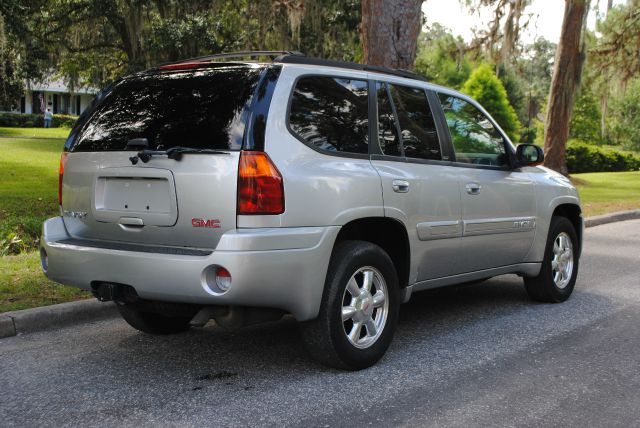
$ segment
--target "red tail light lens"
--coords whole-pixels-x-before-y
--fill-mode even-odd
[[[62,189],[64,170],[68,154],[67,152],[63,152],[61,155],[59,167],[59,174],[58,197],[59,205],[62,205]]]
[[[282,176],[279,172],[266,153],[253,151],[242,151],[240,156],[238,176],[238,194],[237,207],[238,215],[273,214],[280,214],[284,212],[284,193]]]

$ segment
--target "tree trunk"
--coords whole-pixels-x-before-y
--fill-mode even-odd
[[[604,81],[604,91],[600,98],[601,108],[601,118],[600,122],[601,134],[601,138],[603,142],[607,140],[608,136],[607,129],[606,119],[608,112],[608,104],[609,94],[610,90],[609,81]],[[605,16],[606,17],[609,13],[612,7],[613,0],[608,0],[607,5]]]
[[[554,71],[551,85],[545,125],[545,162],[546,166],[568,176],[568,171],[566,163],[566,144],[569,132],[569,125],[575,100],[575,94],[580,82],[585,56],[585,48],[583,34],[589,7],[590,0],[565,0],[565,8],[560,40],[556,51]]]
[[[417,41],[421,26],[421,10],[422,0],[362,0],[362,14],[361,31],[364,51],[363,62],[367,64],[402,69],[409,69],[413,67],[416,55]]]

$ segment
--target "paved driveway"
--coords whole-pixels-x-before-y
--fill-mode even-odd
[[[0,426],[124,425],[129,426],[230,426],[259,425],[354,426],[363,424],[446,426],[640,426],[640,219],[588,229],[577,288],[569,302],[553,305],[532,303],[526,296],[520,278],[507,275],[481,284],[418,293],[402,308],[399,329],[388,353],[377,366],[357,373],[340,372],[319,366],[308,358],[299,340],[295,322],[290,319],[229,333],[213,326],[172,337],[150,337],[133,330],[120,319],[0,340]]]

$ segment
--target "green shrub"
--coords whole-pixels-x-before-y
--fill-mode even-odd
[[[41,114],[6,113],[5,113],[0,113],[0,127],[18,127],[23,128],[44,127],[44,116]],[[55,114],[52,123],[52,127],[67,127],[69,128],[73,126],[78,117],[69,115]]]
[[[603,172],[612,172],[640,170],[640,157],[636,156],[631,153],[626,153],[610,149],[603,148],[588,144],[579,140],[570,140],[567,146],[566,156],[569,173]]]
[[[501,82],[496,76],[492,68],[488,64],[483,64],[474,70],[471,75],[462,88],[462,92],[473,98],[481,104],[491,115],[513,141],[519,141],[520,124],[514,108],[510,105],[505,88]]]

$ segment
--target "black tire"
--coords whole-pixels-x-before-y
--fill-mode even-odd
[[[328,269],[319,315],[316,319],[301,324],[301,331],[304,343],[312,357],[322,363],[331,367],[348,370],[360,370],[375,364],[385,353],[392,340],[398,317],[399,297],[397,272],[388,254],[378,246],[364,241],[344,241],[337,244],[333,252]],[[353,320],[342,321],[342,309],[345,301],[349,299],[353,300],[349,291],[345,291],[351,277],[365,267],[375,269],[386,285],[386,299],[388,303],[386,310],[386,321],[380,330],[379,336],[367,348],[358,348],[347,337],[346,329],[350,322],[354,325],[355,315]],[[362,315],[368,310],[374,311],[368,315],[376,319],[384,310],[384,305],[376,309],[373,299],[370,307],[368,304],[362,306]],[[363,326],[360,336],[364,333],[364,339],[369,340],[369,326]],[[370,291],[377,291],[380,285],[375,285],[376,278]]]
[[[116,304],[117,307],[123,319],[132,327],[142,332],[154,335],[167,335],[179,333],[186,331],[191,327],[189,323],[192,318],[175,316],[173,317],[150,312],[142,311],[133,304]]]
[[[575,284],[579,266],[579,260],[578,256],[579,244],[575,230],[572,223],[566,217],[553,217],[551,222],[541,269],[539,275],[535,277],[525,277],[524,282],[527,293],[533,300],[550,303],[559,303],[568,299],[573,291]],[[573,266],[569,282],[563,287],[559,287],[554,280],[554,273],[552,267],[552,261],[554,257],[554,243],[561,233],[567,234],[570,239],[572,247],[573,256]]]

